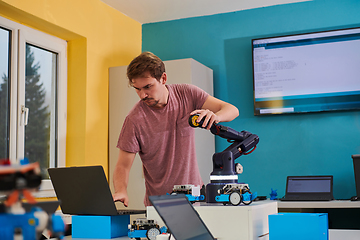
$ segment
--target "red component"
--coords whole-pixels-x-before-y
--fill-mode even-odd
[[[25,189],[24,190],[23,188],[22,193],[27,201],[32,204],[35,204],[37,202],[29,190]]]
[[[253,146],[255,147],[250,151],[243,154],[246,155],[247,155],[251,153],[255,150],[257,146]]]
[[[10,194],[5,202],[4,201],[5,206],[9,207],[15,203],[19,200],[19,192],[20,191],[16,190],[14,191]]]
[[[0,165],[10,165],[10,160],[8,159],[0,159]]]
[[[220,131],[220,126],[219,125],[215,125],[217,131],[215,135],[219,135]]]

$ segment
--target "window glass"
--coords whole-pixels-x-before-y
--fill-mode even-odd
[[[30,162],[40,162],[43,180],[40,187],[39,196],[53,197],[55,194],[46,168],[65,167],[66,147],[67,94],[67,42],[64,40],[6,19],[0,16],[0,159],[10,159],[11,164],[19,164],[21,159],[28,158]]]
[[[9,158],[9,123],[10,119],[9,114],[10,114],[9,99],[10,86],[9,81],[9,74],[10,44],[10,31],[6,30],[7,29],[0,28],[0,159],[5,159]]]
[[[24,157],[28,158],[30,162],[40,162],[43,177],[48,178],[47,169],[49,166],[50,159],[56,162],[56,131],[55,131],[57,123],[56,118],[56,90],[57,82],[56,78],[57,54],[29,44],[26,44],[26,56],[25,79],[25,106],[29,109],[28,114],[28,121],[25,130],[25,148]]]

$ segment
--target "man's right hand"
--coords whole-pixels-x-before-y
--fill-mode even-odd
[[[128,201],[129,201],[127,193],[115,193],[114,195],[113,193],[113,198],[114,202],[115,202],[119,201],[123,203],[125,207],[128,207]]]

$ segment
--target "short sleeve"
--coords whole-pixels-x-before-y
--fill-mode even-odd
[[[190,91],[190,96],[192,97],[192,101],[195,105],[194,104],[194,109],[201,109],[207,99],[209,95],[209,94],[200,88],[194,85],[188,84],[187,86],[189,93]]]

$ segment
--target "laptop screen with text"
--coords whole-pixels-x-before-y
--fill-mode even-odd
[[[318,193],[325,192],[330,192],[331,190],[331,180],[330,178],[318,179],[315,181],[311,178],[307,179],[299,178],[292,178],[294,179],[289,179],[288,186],[288,191],[286,192],[310,192],[320,192]]]

